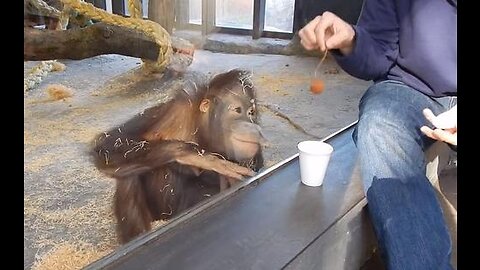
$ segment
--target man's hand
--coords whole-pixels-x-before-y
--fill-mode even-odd
[[[339,49],[343,55],[348,55],[353,50],[354,42],[355,32],[352,26],[338,17],[338,16],[330,12],[326,11],[321,16],[317,16],[299,31],[299,36],[301,39],[301,43],[305,49],[309,50],[318,49],[323,52],[328,49]]]
[[[443,141],[452,145],[457,145],[457,107],[456,104],[453,108],[447,111],[436,116],[433,113],[430,109],[424,109],[423,113],[426,119],[433,124],[436,128],[432,129],[426,126],[422,126],[420,129],[425,135],[433,139]]]

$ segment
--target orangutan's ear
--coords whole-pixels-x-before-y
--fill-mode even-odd
[[[210,100],[208,99],[203,99],[200,104],[199,109],[200,111],[205,113],[206,112],[209,110],[210,102]]]

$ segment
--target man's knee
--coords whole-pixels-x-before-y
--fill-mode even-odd
[[[397,122],[393,119],[385,116],[388,115],[380,111],[372,111],[366,113],[361,116],[357,125],[355,133],[355,140],[357,144],[372,144],[376,145],[384,143],[387,143],[387,141],[395,140],[395,133],[400,132],[401,128],[399,127]]]

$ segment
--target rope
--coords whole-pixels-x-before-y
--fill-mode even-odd
[[[59,23],[61,30],[66,30],[69,22],[70,16],[70,15],[72,12],[71,8],[64,6],[64,7],[61,13],[60,14],[59,19]]]
[[[29,0],[27,3],[32,5],[34,7],[44,16],[52,17],[56,18],[59,17],[60,13],[60,11],[55,8],[50,6],[42,0]]]
[[[67,7],[71,8],[79,13],[91,18],[92,19],[136,30],[143,31],[148,37],[153,39],[160,47],[159,54],[156,62],[142,59],[144,63],[144,68],[153,72],[159,72],[163,71],[169,62],[173,52],[171,44],[171,39],[169,33],[162,27],[159,24],[149,20],[144,20],[141,18],[125,18],[115,14],[111,14],[101,9],[95,7],[91,4],[77,0],[60,0],[64,3],[64,8]],[[139,12],[141,12],[141,8],[132,8],[132,14]],[[129,8],[132,1],[133,0],[129,0]],[[136,1],[138,5],[138,0]]]
[[[133,18],[142,18],[143,16],[141,2],[140,0],[128,0],[128,7],[130,15]]]
[[[29,73],[25,79],[24,77],[24,94],[38,85],[47,74],[54,69],[54,64],[57,60],[49,60],[47,61],[43,61],[39,64],[31,69]]]

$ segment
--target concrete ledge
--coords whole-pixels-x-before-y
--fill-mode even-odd
[[[173,35],[191,41],[197,49],[202,49],[217,52],[237,54],[268,54],[291,55],[320,56],[319,51],[307,51],[301,46],[298,35],[294,35],[293,39],[264,38],[254,39],[250,36],[246,35],[237,35],[218,33],[213,33],[203,37],[200,31],[186,30],[181,30],[179,31],[175,31]]]

